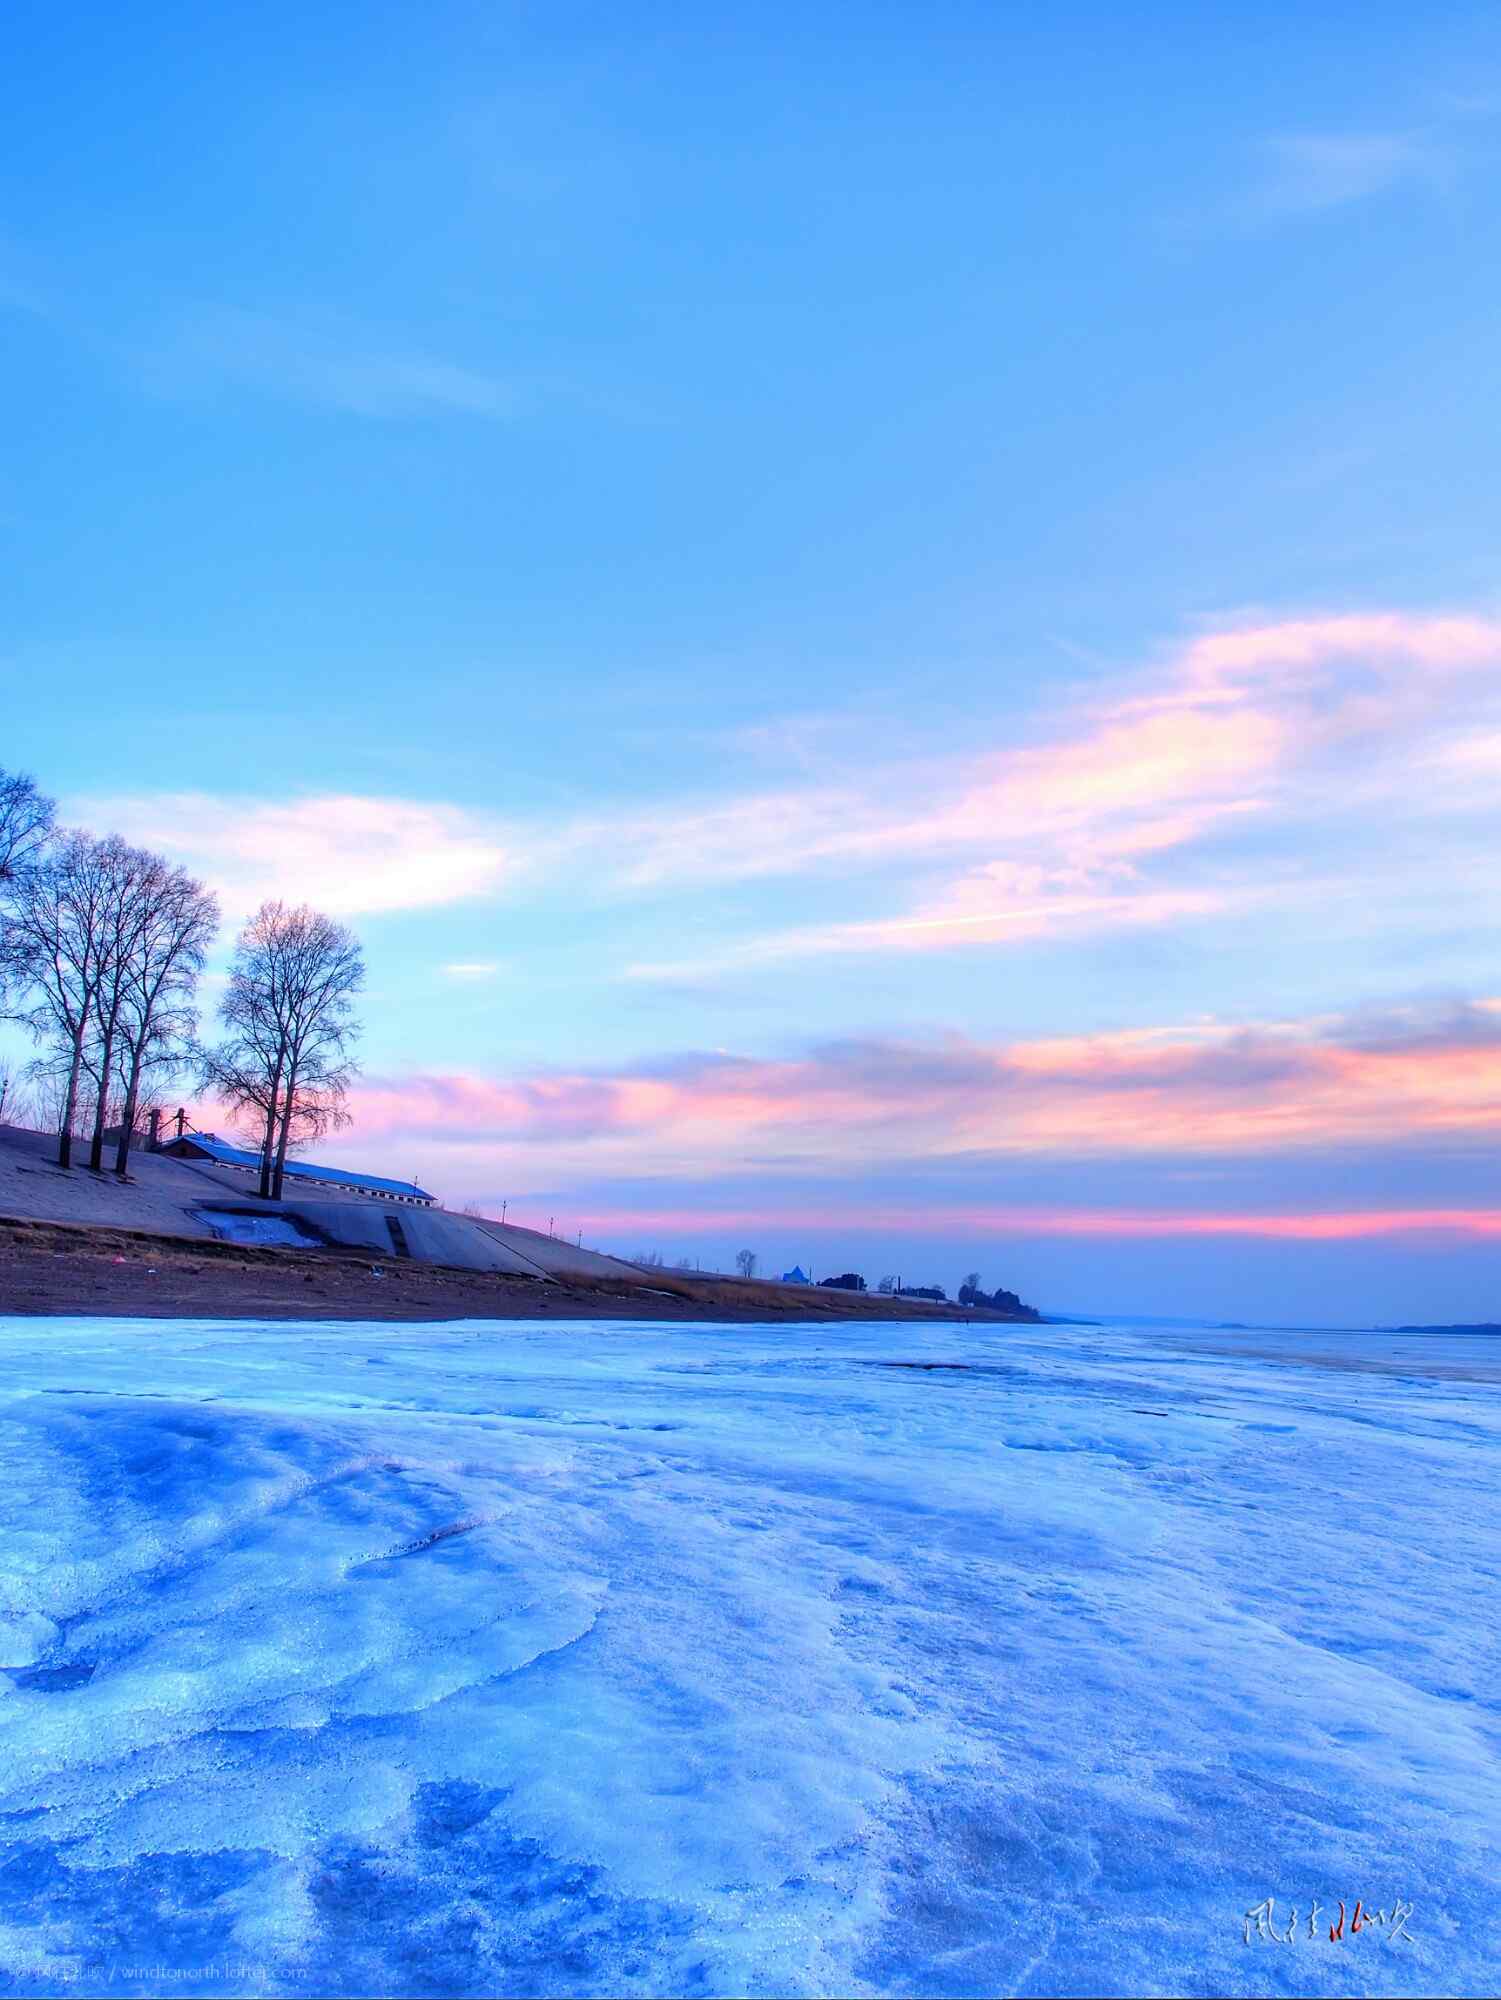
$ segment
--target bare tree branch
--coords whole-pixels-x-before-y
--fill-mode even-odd
[[[0,770],[0,1018],[19,1018],[4,1009],[9,990],[26,985],[28,947],[15,922],[17,897],[23,883],[43,853],[55,827],[53,802],[39,793],[30,776]]]
[[[0,883],[13,881],[38,859],[53,830],[55,815],[53,802],[38,791],[33,779],[26,775],[0,770]]]

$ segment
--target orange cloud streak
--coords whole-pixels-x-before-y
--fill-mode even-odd
[[[1501,1209],[1408,1209],[1266,1214],[1250,1211],[1188,1214],[1164,1211],[955,1206],[944,1203],[922,1210],[887,1205],[828,1207],[800,1203],[791,1211],[771,1205],[733,1210],[671,1207],[597,1206],[582,1209],[575,1220],[587,1231],[632,1230],[690,1235],[706,1230],[768,1227],[925,1235],[1126,1238],[1224,1236],[1306,1241],[1332,1241],[1431,1233],[1488,1239],[1501,1237]]]
[[[509,1079],[428,1076],[360,1086],[354,1103],[362,1135],[430,1135],[451,1143],[628,1151],[646,1160],[673,1154],[721,1169],[758,1146],[803,1159],[870,1159],[874,1148],[909,1158],[1028,1153],[1242,1152],[1423,1134],[1501,1134],[1501,1021],[1484,1005],[1445,1026],[1410,1016],[1363,1040],[1347,1026],[1294,1023],[1249,1030],[1212,1025],[983,1045],[954,1039],[935,1045],[840,1043],[794,1060],[685,1057],[652,1073],[548,1074]]]

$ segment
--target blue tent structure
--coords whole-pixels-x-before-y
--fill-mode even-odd
[[[795,1265],[792,1270],[782,1275],[782,1282],[794,1284],[806,1284],[810,1283],[809,1277],[802,1269],[800,1265]]]

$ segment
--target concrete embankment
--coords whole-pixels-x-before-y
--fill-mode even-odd
[[[284,1217],[290,1225],[288,1248],[300,1229],[317,1242],[388,1260],[409,1260],[462,1270],[507,1274],[547,1282],[581,1276],[641,1285],[660,1282],[629,1262],[515,1225],[344,1192],[302,1189],[289,1179],[282,1202],[260,1201],[251,1176],[232,1168],[136,1150],[124,1183],[111,1171],[113,1148],[106,1153],[106,1171],[96,1174],[79,1164],[65,1172],[55,1164],[55,1139],[19,1128],[0,1126],[0,1215],[88,1227],[135,1230],[196,1239],[253,1242],[267,1233],[251,1225],[250,1218]],[[86,1157],[86,1147],[75,1148],[75,1162]]]

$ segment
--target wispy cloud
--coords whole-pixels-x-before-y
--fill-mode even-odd
[[[1242,212],[1251,218],[1274,219],[1323,214],[1409,185],[1440,189],[1451,181],[1458,165],[1451,142],[1431,131],[1278,134],[1263,141],[1256,176],[1239,203]]]
[[[968,945],[1016,945],[1039,938],[1133,926],[1149,926],[1222,912],[1228,905],[1224,895],[1183,893],[1063,895],[1036,892],[1036,886],[999,863],[960,881],[944,900],[956,906],[920,916],[807,926],[756,937],[686,959],[635,962],[625,968],[626,979],[678,982],[813,958],[874,953],[904,954],[951,950]],[[959,907],[967,898],[977,905],[972,910]]]
[[[774,880],[799,886],[818,914],[768,930],[720,899],[728,921],[691,955],[644,955],[624,970],[637,979],[689,979],[817,956],[945,951],[1203,920],[1277,899],[1316,899],[1320,879],[1351,881],[1351,845],[1370,849],[1370,828],[1423,830],[1387,868],[1388,891],[1431,883],[1437,867],[1454,893],[1475,874],[1457,850],[1443,862],[1445,822],[1473,858],[1475,816],[1496,818],[1495,745],[1501,741],[1501,620],[1383,613],[1233,622],[1204,632],[1149,667],[1036,718],[1029,743],[869,766],[831,777],[815,765],[796,783],[724,798],[666,797],[661,804],[531,823],[413,801],[344,795],[279,803],[192,794],[93,803],[92,813],[205,868],[222,888],[268,884],[350,911],[426,907],[471,898],[565,892],[582,908],[646,897],[690,899],[698,921],[705,889]],[[828,918],[828,887],[860,883],[866,914]],[[795,918],[797,893],[780,897]]]
[[[493,419],[513,415],[523,401],[515,386],[492,375],[372,334],[369,329],[318,316],[284,317],[264,312],[217,305],[185,309],[140,342],[139,365],[148,383],[160,393],[199,395],[230,386],[379,419],[409,417],[438,411]]]
[[[801,926],[720,945],[689,960],[641,961],[633,976],[682,978],[827,953],[941,950],[1076,931],[1170,923],[1232,910],[1269,893],[1270,877],[1254,857],[1257,834],[1309,826],[1305,874],[1341,810],[1393,822],[1487,804],[1485,744],[1501,720],[1501,620],[1370,614],[1241,623],[1203,634],[1153,669],[1055,718],[1048,737],[1028,747],[886,772],[866,788],[783,795],[759,811],[749,800],[662,828],[648,845],[647,876],[711,871],[728,837],[727,868],[867,869],[921,864],[925,885],[917,899],[879,919]],[[1422,759],[1449,769],[1451,783],[1414,803],[1412,769]],[[952,861],[958,870],[932,885],[934,866]],[[1209,849],[1217,855],[1212,871],[1189,864]]]
[[[220,894],[232,920],[268,897],[312,904],[343,916],[447,905],[496,891],[513,865],[511,856],[490,830],[456,809],[377,797],[333,795],[275,804],[221,795],[178,793],[69,801],[69,818],[112,828],[132,840],[168,851],[206,878]]]
[[[42,282],[33,274],[37,262],[0,234],[0,311],[24,314],[50,323],[56,334],[100,356],[156,396],[195,399],[234,389],[371,418],[396,419],[443,413],[495,420],[515,416],[525,407],[529,395],[516,380],[430,351],[426,344],[312,304],[281,310],[202,300],[165,301],[135,324],[103,324],[87,291],[79,283]]]
[[[445,965],[442,969],[444,976],[450,979],[465,982],[485,982],[496,977],[500,969],[497,962],[455,962]]]

